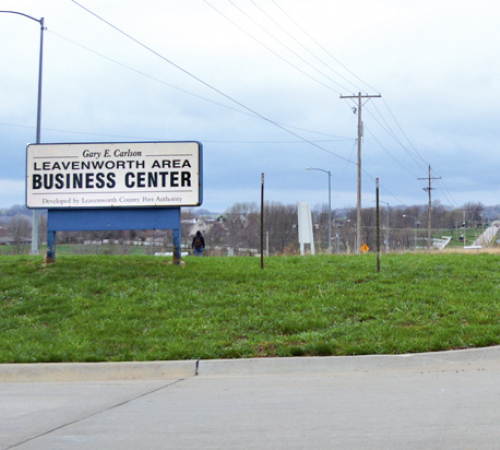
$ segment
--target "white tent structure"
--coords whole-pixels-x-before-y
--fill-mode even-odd
[[[314,240],[313,235],[312,217],[309,203],[302,202],[298,201],[298,230],[300,250],[301,255],[305,255],[305,245],[309,243],[312,256],[315,254]]]

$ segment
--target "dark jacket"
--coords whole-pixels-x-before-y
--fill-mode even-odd
[[[191,247],[194,248],[195,248],[195,242],[197,239],[198,237],[201,241],[201,248],[204,248],[205,246],[205,242],[203,236],[202,236],[200,231],[197,231],[197,232],[194,238],[193,238]]]

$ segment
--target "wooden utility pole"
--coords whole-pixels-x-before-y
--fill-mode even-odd
[[[358,136],[357,141],[358,153],[357,157],[358,159],[357,163],[358,167],[357,182],[357,212],[356,235],[356,254],[360,254],[361,240],[361,169],[361,140],[363,132],[363,125],[361,116],[362,106],[362,99],[365,98],[369,99],[375,97],[381,97],[381,95],[363,95],[359,92],[358,95],[348,96],[340,96],[341,99],[356,98],[358,99],[358,106],[357,110],[358,116]]]
[[[418,178],[418,180],[428,180],[428,187],[424,188],[423,189],[423,190],[428,192],[428,246],[427,244],[428,251],[430,251],[431,235],[431,192],[433,188],[431,186],[432,180],[442,179],[440,178],[442,177],[436,177],[432,178],[431,175],[431,167],[429,164],[428,172],[429,170],[429,174],[427,178]]]

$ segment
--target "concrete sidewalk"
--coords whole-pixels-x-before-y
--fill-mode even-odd
[[[453,367],[458,364],[482,362],[486,364],[500,362],[500,346],[443,352],[396,355],[378,355],[331,357],[256,358],[246,359],[168,361],[91,363],[49,363],[27,364],[0,364],[0,383],[17,382],[49,382],[136,380],[145,379],[182,379],[198,376],[210,377],[217,376],[307,375],[313,374],[327,376],[335,372],[356,371],[368,369],[407,368],[421,368],[432,369]]]
[[[0,449],[166,449],[492,449],[500,447],[500,346],[482,349],[412,355],[310,358],[270,358],[258,359],[135,363],[0,365]]]

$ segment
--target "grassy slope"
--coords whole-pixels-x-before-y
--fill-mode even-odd
[[[61,256],[56,264],[45,266],[39,257],[0,257],[0,362],[81,361],[107,361],[304,355],[340,355],[415,352],[500,344],[500,256],[491,254],[428,254],[383,255],[381,274],[376,273],[374,255],[348,256],[279,257],[266,259],[264,272],[257,258],[186,258],[186,266],[174,266],[157,257]]]

